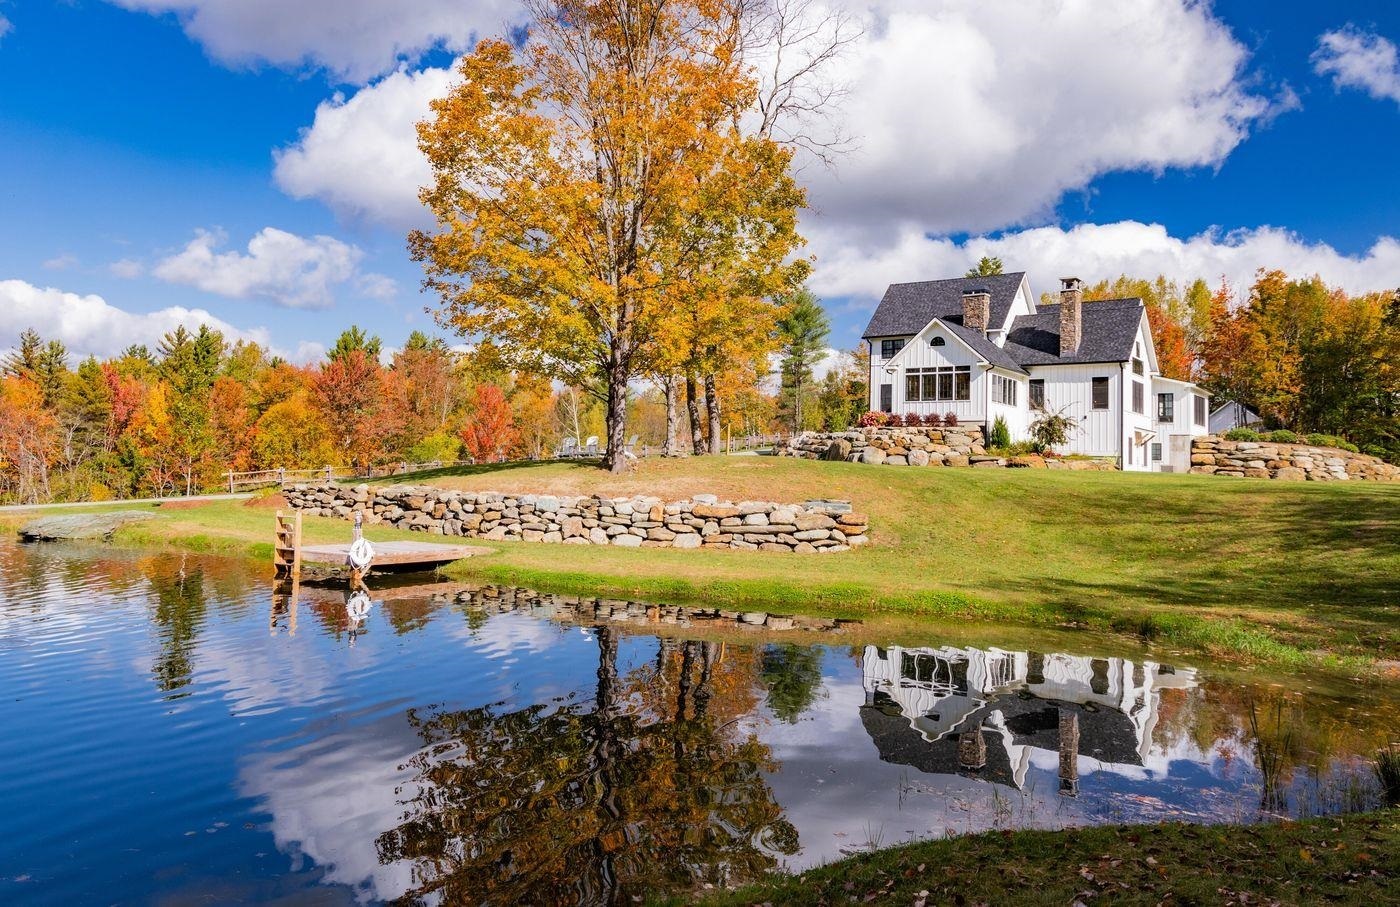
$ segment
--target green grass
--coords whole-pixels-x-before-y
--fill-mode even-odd
[[[732,892],[710,892],[699,902],[719,905],[928,904],[1233,904],[1392,903],[1400,882],[1400,812],[1393,811],[1256,826],[1111,826],[1062,831],[995,832],[902,846],[853,857],[796,876],[778,875],[765,882]]]
[[[1157,644],[1284,666],[1325,664],[1350,670],[1400,656],[1400,486],[1371,483],[1291,483],[1181,475],[1023,470],[916,469],[753,457],[646,460],[633,472],[617,478],[580,463],[509,464],[434,471],[407,480],[461,489],[576,494],[653,494],[670,499],[708,491],[724,498],[799,501],[816,497],[848,498],[872,519],[872,546],[831,556],[492,543],[499,555],[460,562],[451,569],[461,577],[578,593],[678,601],[702,600],[855,616],[880,612],[945,620],[1094,629],[1130,634]],[[120,543],[162,543],[269,555],[271,511],[218,501],[190,511],[157,511],[158,521],[121,530]],[[307,520],[307,539],[343,540],[344,522]]]

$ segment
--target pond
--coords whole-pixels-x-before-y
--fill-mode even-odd
[[[428,903],[609,903],[648,893],[736,883],[771,868],[799,869],[879,845],[982,830],[1168,820],[1241,822],[1375,807],[1379,797],[1366,760],[1395,725],[1393,698],[1362,686],[1327,692],[1242,678],[1195,658],[1165,658],[1116,640],[1056,635],[973,638],[961,630],[769,619],[761,615],[573,599],[516,589],[439,584],[377,590],[367,606],[336,590],[301,587],[293,599],[247,562],[180,554],[135,555],[96,547],[0,545],[0,902],[32,904],[267,901],[361,904],[398,899]]]

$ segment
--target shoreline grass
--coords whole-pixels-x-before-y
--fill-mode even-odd
[[[510,464],[435,471],[394,480],[472,490],[683,497],[706,490],[723,498],[798,501],[819,497],[848,498],[872,519],[872,546],[825,556],[478,542],[497,553],[460,562],[448,570],[453,577],[581,594],[677,602],[715,602],[845,616],[877,614],[1113,633],[1241,661],[1359,673],[1400,660],[1400,486],[1371,483],[1285,483],[1160,474],[890,468],[759,457],[721,457],[645,462],[620,478],[577,463]],[[132,546],[165,546],[270,559],[271,509],[235,502],[154,506],[154,520],[119,529],[113,543]],[[343,521],[307,518],[307,541],[342,541],[348,532]],[[370,539],[423,537],[370,526]],[[0,514],[0,525],[18,526],[34,514]]]
[[[1203,826],[1174,823],[1140,826],[1109,826],[1051,831],[1032,830],[993,832],[903,845],[854,856],[795,875],[776,874],[759,883],[731,891],[701,892],[691,900],[714,905],[814,905],[856,903],[919,905],[963,903],[1028,904],[1110,903],[1114,904],[1207,903],[1235,904],[1390,903],[1400,882],[1400,811],[1394,810],[1247,826]]]

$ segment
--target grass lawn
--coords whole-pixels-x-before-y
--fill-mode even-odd
[[[747,456],[642,461],[632,473],[614,477],[583,463],[510,464],[435,471],[413,476],[413,482],[461,489],[576,494],[653,494],[669,499],[707,491],[723,498],[798,501],[817,497],[846,498],[871,517],[873,545],[831,556],[496,543],[497,555],[460,562],[451,569],[462,576],[560,591],[665,600],[704,600],[850,615],[875,612],[1036,626],[1074,626],[1131,633],[1165,644],[1282,665],[1354,658],[1357,665],[1400,660],[1400,486],[1371,483],[1294,483],[1158,474],[877,467]],[[188,547],[270,556],[271,510],[235,502],[159,506],[156,521],[119,530],[118,542],[146,545],[172,539]],[[344,540],[348,529],[342,521],[307,519],[307,540]],[[0,522],[16,526],[27,518],[11,511]],[[371,539],[407,535],[373,528]]]
[[[915,905],[972,904],[1236,904],[1393,903],[1400,884],[1400,811],[1394,811],[1246,827],[1181,825],[1111,826],[1064,831],[997,832],[901,846],[843,860],[796,876],[782,876],[733,892],[713,892],[700,902],[727,905],[814,905],[860,903]]]

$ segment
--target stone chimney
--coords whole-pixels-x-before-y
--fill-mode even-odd
[[[978,288],[963,292],[963,326],[986,334],[989,327],[990,319],[990,291],[984,288]]]
[[[1080,345],[1082,333],[1082,303],[1083,297],[1082,282],[1076,277],[1062,278],[1060,309],[1060,336],[1059,351],[1061,357],[1076,353]]]

